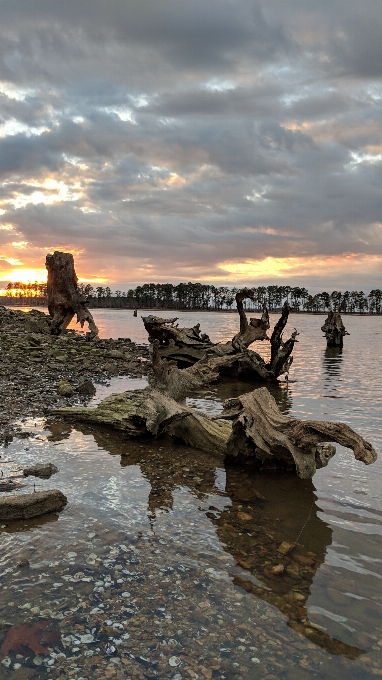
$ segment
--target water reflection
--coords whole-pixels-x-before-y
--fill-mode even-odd
[[[343,348],[333,347],[331,348],[326,348],[324,353],[323,364],[324,373],[327,379],[331,381],[338,378],[341,374],[343,365]]]
[[[331,654],[342,654],[354,660],[363,651],[336,639],[309,621],[307,603],[315,575],[325,560],[327,549],[332,543],[332,530],[319,516],[312,480],[301,480],[287,474],[258,474],[245,467],[224,466],[222,462],[183,446],[177,446],[169,437],[152,442],[121,441],[112,431],[81,425],[75,428],[86,435],[91,433],[99,447],[113,455],[119,455],[121,467],[138,466],[151,487],[147,502],[147,514],[154,535],[156,516],[160,513],[173,511],[176,491],[185,488],[199,501],[199,510],[207,516],[215,528],[220,544],[235,560],[236,564],[229,573],[235,585],[274,606],[288,618],[288,626]],[[194,538],[201,552],[204,548],[202,534],[196,525]],[[223,503],[219,508],[209,503],[212,496],[222,498]]]
[[[222,403],[227,399],[239,397],[241,395],[263,387],[264,387],[264,382],[248,382],[241,380],[226,380],[222,379],[217,384],[193,393],[193,396],[187,399],[187,404],[205,412],[211,415],[218,415],[222,410]],[[288,386],[287,382],[279,381],[272,383],[268,383],[267,388],[275,399],[278,406],[281,412],[286,415],[291,411],[293,403],[292,400],[292,393]]]

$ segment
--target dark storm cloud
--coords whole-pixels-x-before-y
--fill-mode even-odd
[[[187,3],[182,0],[109,0],[49,0],[0,0],[0,135],[0,175],[5,182],[0,197],[4,223],[13,225],[17,238],[41,248],[59,243],[84,248],[90,263],[105,254],[112,259],[123,256],[164,266],[171,261],[175,268],[216,274],[219,262],[253,260],[269,257],[302,257],[339,255],[348,252],[382,256],[381,214],[382,50],[382,7],[379,1],[366,0],[362,5],[344,1],[216,0]],[[67,193],[60,193],[59,185],[67,186]]]

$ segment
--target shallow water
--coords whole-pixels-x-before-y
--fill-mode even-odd
[[[63,513],[2,528],[0,621],[17,626],[45,621],[63,637],[51,644],[52,654],[66,653],[66,659],[45,654],[36,655],[27,647],[19,660],[11,649],[9,667],[1,666],[4,678],[109,677],[178,678],[287,678],[334,677],[365,678],[382,675],[382,508],[380,487],[381,459],[367,468],[340,446],[334,459],[310,481],[223,466],[221,461],[167,441],[128,443],[112,432],[40,420],[23,424],[32,437],[13,441],[1,454],[1,469],[15,470],[24,463],[52,461],[61,471],[49,480],[26,479],[24,489],[60,488],[70,499]],[[343,352],[326,349],[320,328],[325,317],[312,315],[292,315],[290,327],[296,326],[300,333],[288,384],[281,382],[271,389],[282,411],[300,417],[346,421],[381,451],[381,408],[380,367],[382,348],[382,319],[375,317],[344,317],[348,332]],[[128,337],[142,343],[146,338],[142,323],[130,311],[92,310],[103,337]],[[235,314],[178,313],[181,326],[200,322],[213,341],[229,339],[237,329]],[[188,402],[211,413],[219,412],[222,400],[254,388],[249,383],[223,383],[190,398]],[[143,387],[144,380],[113,379],[109,392]],[[298,542],[297,548],[285,556],[277,550],[282,542]],[[25,555],[31,567],[17,570],[16,564]],[[270,570],[281,563],[286,570],[278,576]],[[102,385],[92,405],[108,391]],[[266,354],[266,343],[257,343],[259,352]],[[109,657],[105,651],[112,644],[116,649]],[[112,631],[106,620],[121,625]]]

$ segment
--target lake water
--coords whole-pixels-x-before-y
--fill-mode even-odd
[[[16,440],[0,452],[2,470],[15,470],[25,463],[53,461],[61,470],[48,481],[26,479],[24,490],[59,488],[68,496],[68,507],[59,515],[2,527],[0,565],[1,585],[0,606],[1,678],[223,678],[251,679],[368,678],[382,676],[382,546],[381,457],[371,467],[355,461],[352,453],[337,446],[337,455],[308,482],[280,474],[262,474],[223,465],[222,461],[169,441],[127,442],[114,432],[42,419],[22,424],[31,437]],[[325,317],[318,315],[292,315],[285,334],[295,326],[299,332],[288,386],[284,381],[270,388],[283,412],[303,418],[340,420],[347,423],[373,444],[379,454],[382,450],[382,396],[380,374],[382,351],[382,319],[378,317],[344,316],[348,333],[343,351],[327,350],[320,329]],[[134,318],[131,311],[92,310],[102,337],[128,337],[141,343],[148,340],[140,317]],[[214,342],[231,338],[238,328],[235,313],[177,313],[180,325],[193,326],[198,321]],[[259,386],[225,381],[189,398],[189,403],[211,413],[220,412],[222,400]],[[29,632],[39,623],[49,631],[44,653],[16,643],[11,650],[3,631],[28,624]],[[101,385],[94,402],[111,392],[143,387],[143,380],[116,378],[108,389]],[[286,556],[278,551],[281,543],[298,541],[295,549]],[[31,566],[19,569],[15,565],[25,556]],[[256,349],[265,356],[268,344],[257,343]],[[275,576],[271,568],[281,564],[285,572]]]

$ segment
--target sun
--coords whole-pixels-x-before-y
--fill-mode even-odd
[[[36,282],[39,283],[46,283],[47,279],[47,273],[46,269],[30,269],[18,268],[7,272],[3,272],[3,276],[4,280],[11,282],[19,282],[27,284]],[[0,271],[0,278],[2,274]]]

